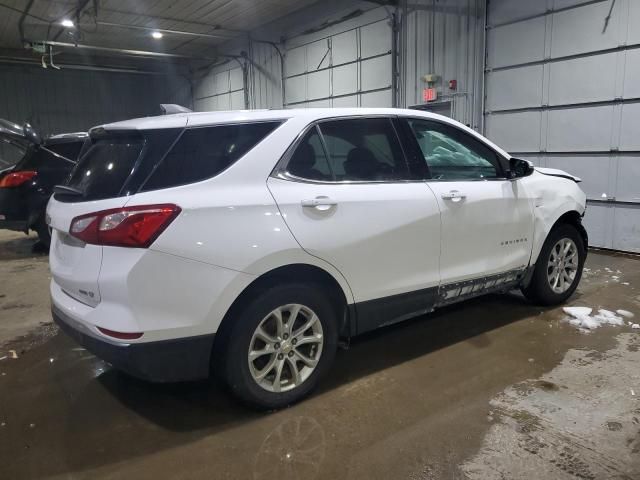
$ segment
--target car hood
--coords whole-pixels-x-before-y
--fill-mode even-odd
[[[562,170],[550,168],[536,167],[535,168],[536,171],[545,175],[559,177],[568,179],[578,183],[582,182],[581,178],[570,174]]]

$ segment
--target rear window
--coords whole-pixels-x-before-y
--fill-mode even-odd
[[[143,138],[139,136],[115,136],[96,140],[87,151],[71,175],[68,185],[83,192],[83,200],[94,200],[115,197],[119,196],[122,189],[129,176],[132,172],[135,164],[142,151],[144,144]]]
[[[193,128],[185,130],[174,146],[155,169],[141,190],[145,191],[182,185],[197,182],[213,177],[229,167],[262,140],[278,126],[281,122],[262,122],[258,123],[235,124]]]

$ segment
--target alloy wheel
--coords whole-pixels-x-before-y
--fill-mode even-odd
[[[287,304],[276,308],[263,318],[254,332],[249,345],[248,356],[249,369],[253,379],[259,386],[268,391],[277,393],[292,390],[304,382],[315,370],[321,357],[324,339],[322,325],[318,316],[309,308],[300,304]]]
[[[551,250],[547,267],[547,276],[549,285],[554,293],[561,294],[567,291],[573,284],[575,280],[579,265],[579,256],[577,247],[574,241],[569,238],[563,238],[558,241]]]

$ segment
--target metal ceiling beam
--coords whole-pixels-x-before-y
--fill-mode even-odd
[[[192,60],[198,60],[215,61],[215,58],[207,57],[199,57],[161,52],[114,48],[80,44],[52,41],[30,41],[31,44],[39,45],[45,45],[66,48],[91,50],[131,56],[135,56],[164,59],[169,58]]]
[[[233,39],[240,35],[240,33],[236,34],[230,33],[226,34],[224,33],[199,33],[180,30],[166,29],[124,24],[102,21],[98,20],[95,24],[104,26],[150,32],[154,32],[155,31],[168,34],[191,36],[204,38],[219,39]]]

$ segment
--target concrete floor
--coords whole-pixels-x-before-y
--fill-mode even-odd
[[[14,349],[18,357],[0,360],[0,479],[46,478],[75,479],[115,478],[316,479],[640,479],[640,331],[625,327],[604,327],[585,335],[566,323],[561,308],[543,309],[527,304],[519,295],[493,296],[472,301],[356,339],[348,350],[340,352],[330,375],[311,398],[291,408],[270,414],[253,413],[236,404],[219,386],[208,382],[161,386],[137,381],[115,372],[48,324],[47,258],[30,254],[32,239],[5,232],[0,234],[0,359]],[[591,252],[584,280],[569,304],[631,310],[640,319],[640,259]]]

